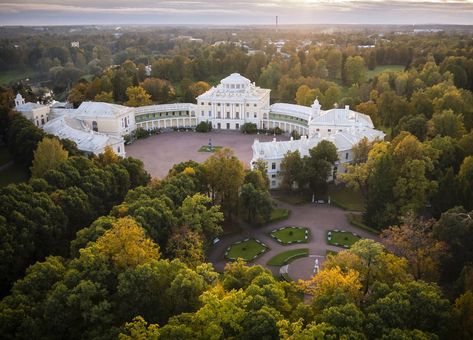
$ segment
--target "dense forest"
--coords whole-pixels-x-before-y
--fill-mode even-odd
[[[392,30],[377,32],[358,30],[331,33],[307,30],[255,30],[113,29],[63,33],[60,28],[32,33],[27,30],[0,40],[0,70],[36,70],[30,81],[12,82],[0,90],[0,134],[14,161],[29,171],[29,181],[0,188],[0,279],[0,331],[3,338],[223,339],[472,339],[473,335],[473,35],[461,32],[418,34]],[[75,106],[86,100],[100,100],[136,106],[151,103],[190,101],[228,73],[239,72],[260,86],[271,89],[272,101],[310,105],[317,97],[324,108],[347,105],[371,117],[376,127],[386,132],[386,141],[357,144],[355,161],[338,180],[361,192],[366,204],[362,223],[380,232],[380,243],[366,239],[335,255],[329,255],[320,272],[308,281],[288,282],[275,277],[267,269],[238,261],[228,264],[223,273],[217,273],[205,258],[213,239],[225,233],[231,222],[242,218],[253,223],[267,222],[273,205],[263,164],[250,171],[228,148],[215,153],[205,163],[189,162],[176,164],[164,179],[151,179],[140,160],[118,157],[110,150],[99,156],[83,155],[72,142],[47,135],[12,109],[14,94],[19,91],[30,100],[45,100],[38,89],[47,85],[57,100],[69,99]],[[282,177],[287,189],[326,190],[326,180],[337,157],[332,143],[320,143],[304,159],[296,152],[285,155]],[[81,47],[71,47],[70,42],[78,40]],[[271,42],[285,41],[281,49]]]

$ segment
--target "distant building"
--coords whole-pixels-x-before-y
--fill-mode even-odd
[[[80,45],[79,41],[75,41],[71,42],[71,47],[74,48],[79,48],[80,46]]]

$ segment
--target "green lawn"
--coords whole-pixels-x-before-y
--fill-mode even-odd
[[[0,166],[5,164],[9,162],[11,159],[11,158],[6,145],[2,145],[1,147],[0,145]]]
[[[236,260],[237,258],[241,258],[246,261],[251,261],[255,259],[260,255],[267,251],[269,248],[265,245],[258,241],[254,239],[248,239],[243,241],[232,244],[227,250],[225,254],[225,257],[230,260]]]
[[[200,147],[198,151],[199,152],[215,152],[223,148],[221,147],[223,146],[214,146],[213,145],[212,150],[210,150],[208,149],[208,145],[203,145],[205,146]]]
[[[375,69],[367,71],[367,77],[368,79],[372,79],[381,73],[387,71],[392,72],[396,72],[403,71],[405,67],[401,65],[384,65],[380,66],[377,66]]]
[[[353,211],[364,211],[365,207],[364,199],[359,191],[355,191],[342,185],[336,186],[329,186],[329,194],[331,199],[331,203],[335,204],[343,209]]]
[[[310,235],[309,230],[303,227],[285,227],[278,230],[271,232],[271,236],[279,242],[283,244],[302,243],[307,243],[309,239]]]
[[[286,264],[294,260],[299,258],[306,257],[309,255],[309,249],[305,248],[300,248],[302,249],[295,249],[283,252],[278,254],[270,259],[267,263],[267,265],[276,266],[281,266]]]
[[[268,223],[274,222],[276,221],[283,220],[288,218],[291,211],[289,209],[279,208],[274,208],[271,213],[270,219],[269,219]]]
[[[327,243],[328,243],[332,245],[348,248],[350,247],[359,240],[361,239],[360,237],[350,232],[340,231],[335,231],[333,230],[328,232],[327,237]]]
[[[33,78],[36,74],[34,71],[30,70],[7,70],[9,71],[4,71],[0,72],[0,85],[6,85],[12,82],[28,78]]]
[[[305,195],[300,193],[294,192],[276,192],[278,193],[274,193],[274,197],[278,200],[288,204],[294,205],[298,205],[307,203],[311,202],[311,198],[310,195],[306,194]]]
[[[12,183],[16,183],[26,181],[28,180],[28,174],[26,170],[22,167],[14,163],[13,164],[4,169],[0,171],[0,187],[3,187],[7,185]]]

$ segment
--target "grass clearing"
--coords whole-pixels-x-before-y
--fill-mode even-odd
[[[340,207],[343,209],[351,211],[365,211],[365,202],[363,197],[359,191],[355,191],[342,185],[335,186],[329,186],[329,194],[331,201],[331,203]]]
[[[276,199],[282,202],[293,205],[299,205],[312,202],[311,201],[311,199],[310,195],[294,192],[282,192],[274,194],[275,199]]]
[[[305,248],[300,248],[302,249],[295,249],[286,251],[278,254],[270,259],[267,263],[267,265],[276,266],[281,266],[291,262],[296,259],[304,257],[307,257],[309,254],[309,249]]]
[[[353,233],[345,231],[334,230],[327,232],[327,243],[333,245],[342,247],[347,248],[349,248],[355,243],[361,239],[362,238]]]
[[[28,180],[28,172],[21,166],[17,164],[13,163],[13,164],[0,171],[0,187],[3,187],[9,185],[7,184],[23,182]]]
[[[270,218],[268,222],[269,223],[286,219],[289,217],[291,210],[282,208],[274,208],[271,213]]]
[[[308,229],[304,227],[294,227],[290,226],[288,227],[284,227],[273,231],[269,234],[281,244],[304,243],[308,243],[310,237],[310,233]]]
[[[36,72],[32,70],[6,70],[8,71],[4,71],[0,72],[0,85],[6,85],[11,83],[14,82],[28,78],[32,78],[36,76]]]
[[[212,148],[210,151],[208,145],[204,145],[199,148],[198,152],[215,152],[220,150],[221,148],[222,150],[222,146],[212,146]]]
[[[397,72],[402,71],[406,68],[402,65],[381,65],[372,70],[367,70],[367,78],[369,79],[373,79],[378,75],[383,72]]]
[[[265,244],[258,240],[254,239],[245,239],[247,240],[237,242],[231,245],[227,250],[224,257],[230,260],[235,260],[241,258],[246,261],[252,261],[254,260],[269,249]]]

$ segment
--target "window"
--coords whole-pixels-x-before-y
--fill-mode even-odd
[[[247,102],[246,106],[249,107],[249,104]]]
[[[218,102],[217,106],[221,106],[220,102],[219,104]]]
[[[201,114],[201,116],[204,116],[204,111],[202,111]]]
[[[239,104],[237,102],[236,107],[239,107]]]
[[[275,170],[276,168],[276,164],[274,161],[272,164],[272,170]]]
[[[41,118],[41,123],[43,126],[44,122],[44,118]]]
[[[117,153],[120,153],[120,146],[118,146],[117,151]]]
[[[227,111],[226,114],[226,118],[229,119],[230,119],[230,112]]]
[[[218,123],[217,126],[218,129],[221,129],[221,123]]]
[[[208,115],[209,115],[210,118],[212,115],[210,110]]]
[[[204,102],[201,102],[201,105],[204,105]]]
[[[236,128],[238,130],[240,128],[239,123],[236,123],[235,129]]]
[[[255,103],[254,106],[255,107],[258,105]]]
[[[274,179],[272,182],[271,180],[271,185],[272,187],[276,186],[276,182]]]
[[[235,115],[235,119],[239,119],[239,112],[236,112]]]
[[[345,159],[348,159],[349,155],[348,151],[345,155]]]
[[[246,112],[246,118],[249,118],[249,112]]]
[[[225,105],[228,107],[231,105],[228,103]]]
[[[96,132],[98,131],[98,126],[97,121],[93,121],[92,123],[92,127],[93,131],[97,131]]]
[[[227,123],[226,126],[227,130],[231,129],[230,128],[230,123]]]
[[[331,129],[328,129],[328,132],[331,132]]]
[[[276,174],[274,174],[270,176],[273,178],[276,178]]]
[[[254,118],[257,118],[257,113],[255,111],[254,116]]]
[[[209,105],[211,105],[210,101],[208,104]]]

